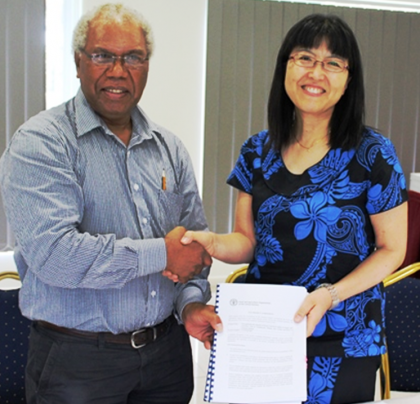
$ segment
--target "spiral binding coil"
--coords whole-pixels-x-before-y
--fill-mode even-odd
[[[217,343],[217,337],[218,333],[215,330],[213,342],[210,354],[209,361],[206,383],[204,394],[204,401],[208,402],[212,402],[213,389],[214,379],[215,364]],[[216,289],[215,304],[215,311],[218,315],[219,303],[219,291],[220,285],[217,285]]]

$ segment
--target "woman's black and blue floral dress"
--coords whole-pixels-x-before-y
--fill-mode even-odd
[[[248,139],[242,147],[237,163],[228,179],[229,184],[253,196],[252,206],[257,244],[253,260],[250,264],[246,281],[250,283],[267,283],[301,285],[310,292],[322,283],[334,283],[349,273],[371,254],[375,247],[375,235],[369,216],[392,209],[407,200],[405,179],[393,145],[388,139],[370,129],[366,129],[360,147],[351,150],[331,149],[321,161],[300,175],[291,174],[285,166],[280,153],[264,149],[268,139],[268,131],[263,131]],[[342,358],[378,356],[385,351],[384,328],[384,292],[380,284],[339,304],[334,310],[328,311],[316,328],[312,337],[308,339],[308,357],[314,357],[308,387],[308,403],[329,403],[335,380]]]

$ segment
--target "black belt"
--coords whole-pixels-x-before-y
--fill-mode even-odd
[[[109,332],[101,332],[95,333],[62,327],[43,321],[37,321],[37,325],[63,334],[99,341],[101,339],[106,342],[117,344],[131,345],[133,348],[138,349],[143,347],[149,343],[154,341],[166,333],[175,319],[173,315],[172,315],[165,320],[163,322],[152,327],[143,328],[129,333],[114,334]]]

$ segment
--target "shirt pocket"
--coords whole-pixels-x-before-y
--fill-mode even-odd
[[[180,194],[162,190],[160,190],[158,198],[159,198],[159,205],[161,220],[161,225],[163,229],[165,234],[172,230],[175,227],[180,225],[181,217],[183,207],[184,197]]]

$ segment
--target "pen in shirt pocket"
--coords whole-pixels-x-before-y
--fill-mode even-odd
[[[164,168],[162,171],[162,190],[164,190],[165,192],[166,188],[166,176]]]

